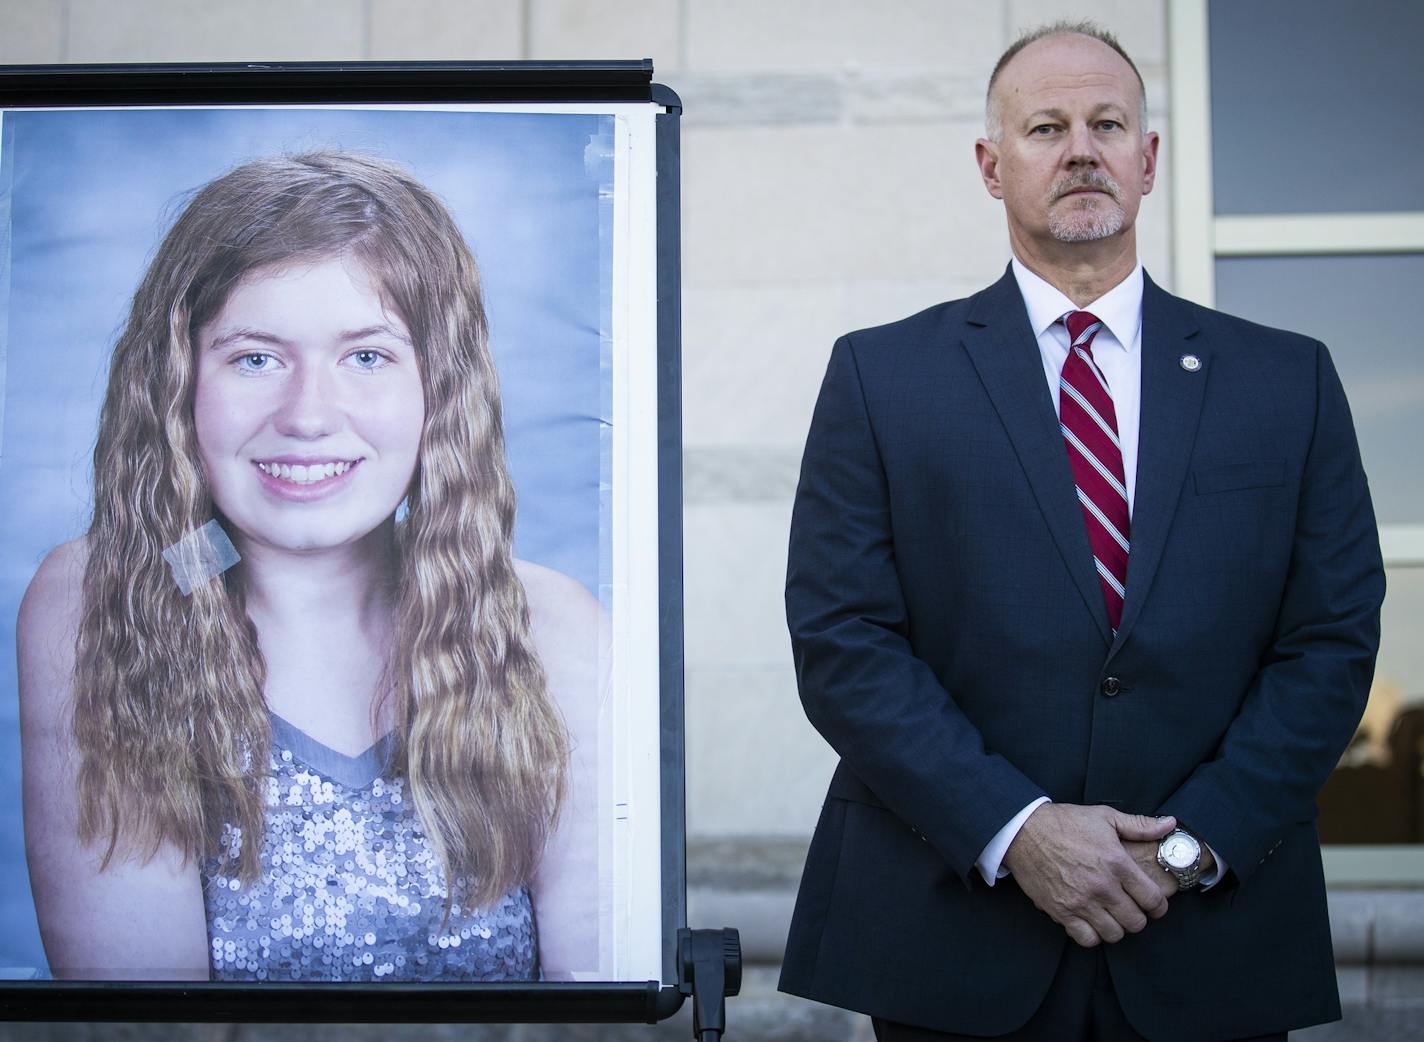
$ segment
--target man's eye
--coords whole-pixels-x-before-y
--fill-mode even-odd
[[[1031,134],[1043,136],[1053,133],[1056,128],[1054,126],[1045,124],[1032,127]]]
[[[1114,120],[1103,120],[1098,123],[1099,129],[1109,131],[1116,130],[1121,128],[1121,124]]]

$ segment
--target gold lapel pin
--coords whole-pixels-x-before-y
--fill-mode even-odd
[[[1200,358],[1194,354],[1186,354],[1180,357],[1179,362],[1182,369],[1190,373],[1198,372],[1202,368],[1202,363]]]

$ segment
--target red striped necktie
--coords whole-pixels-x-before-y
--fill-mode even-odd
[[[1092,355],[1092,341],[1103,325],[1093,314],[1077,310],[1064,316],[1071,344],[1060,378],[1060,422],[1111,627],[1116,633],[1123,610],[1129,547],[1129,512],[1122,454],[1111,392]]]

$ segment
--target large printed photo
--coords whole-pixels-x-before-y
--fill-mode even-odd
[[[629,505],[614,408],[627,359],[627,222],[627,136],[607,112],[235,108],[7,111],[0,126],[1,502],[0,610],[15,659],[0,662],[0,975],[23,978],[284,981],[516,981],[656,978],[656,915],[639,909],[634,879],[656,878],[656,800],[630,825],[627,792],[658,751],[637,748],[635,715],[657,712],[657,692],[631,692],[616,648],[628,628],[620,530]]]

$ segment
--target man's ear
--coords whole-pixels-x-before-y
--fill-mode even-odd
[[[975,150],[976,159],[984,184],[990,195],[997,199],[1003,199],[1003,194],[997,171],[999,158],[997,144],[985,138],[981,138],[976,141]]]
[[[1143,147],[1144,165],[1142,195],[1150,194],[1155,183],[1155,176],[1157,167],[1160,138],[1158,132],[1150,131],[1144,135]]]

